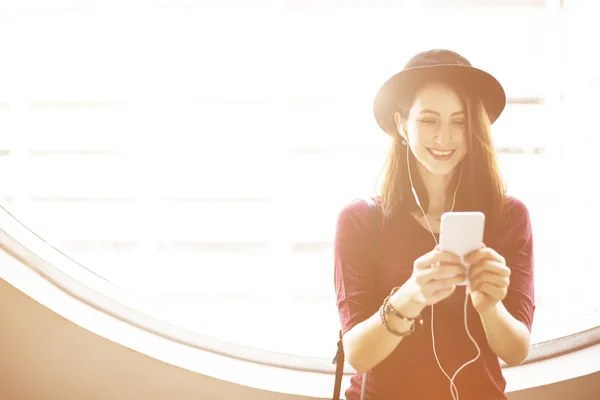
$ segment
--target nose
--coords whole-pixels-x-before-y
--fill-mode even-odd
[[[439,131],[438,131],[436,137],[435,135],[434,140],[439,146],[443,147],[447,146],[452,140],[452,133],[450,125],[450,124],[445,123],[447,124],[441,124]]]

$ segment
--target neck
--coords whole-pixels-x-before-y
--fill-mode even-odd
[[[434,175],[421,166],[419,169],[420,175],[428,194],[428,207],[427,214],[436,215],[440,215],[449,210],[450,205],[447,204],[452,200],[451,197],[447,196],[448,190],[447,191],[449,185],[452,180],[453,174],[450,174],[442,176]]]

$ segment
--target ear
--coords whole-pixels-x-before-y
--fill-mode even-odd
[[[404,122],[399,112],[396,111],[394,114],[394,118],[397,129],[399,134],[406,140],[408,140],[407,137],[406,130],[404,127]]]

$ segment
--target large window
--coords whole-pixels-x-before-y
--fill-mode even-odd
[[[100,277],[146,300],[158,318],[213,337],[261,349],[321,358],[331,358],[339,324],[333,292],[332,242],[337,214],[346,201],[372,195],[389,142],[372,119],[371,102],[378,85],[419,49],[450,47],[500,78],[511,102],[493,130],[509,192],[524,200],[531,212],[535,238],[537,311],[533,339],[542,342],[597,325],[599,261],[589,255],[600,218],[596,212],[595,188],[588,179],[598,170],[592,153],[600,142],[594,118],[598,104],[599,62],[581,48],[590,36],[584,15],[564,12],[557,1],[491,2],[462,1],[439,12],[415,1],[374,3],[367,7],[358,2],[226,2],[95,2],[91,3],[3,1],[0,8],[0,128],[0,202],[38,234]]]

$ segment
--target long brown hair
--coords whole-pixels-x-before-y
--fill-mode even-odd
[[[457,168],[462,168],[462,179],[456,195],[455,211],[481,211],[488,217],[494,217],[500,213],[506,199],[506,189],[497,163],[495,147],[491,136],[490,121],[483,104],[479,98],[469,95],[461,88],[451,82],[443,82],[457,93],[463,105],[466,114],[467,144],[467,153]],[[412,191],[407,168],[407,152],[401,136],[397,131],[387,132],[394,138],[385,166],[380,195],[384,212],[388,216],[394,216],[406,212],[411,212],[418,209]],[[417,161],[411,151],[408,151],[413,182],[423,209],[428,212],[428,195],[416,166]],[[417,91],[414,91],[409,103],[398,105],[398,111],[405,122]],[[453,182],[448,185],[448,195],[452,195],[458,183],[458,174],[454,174]]]

